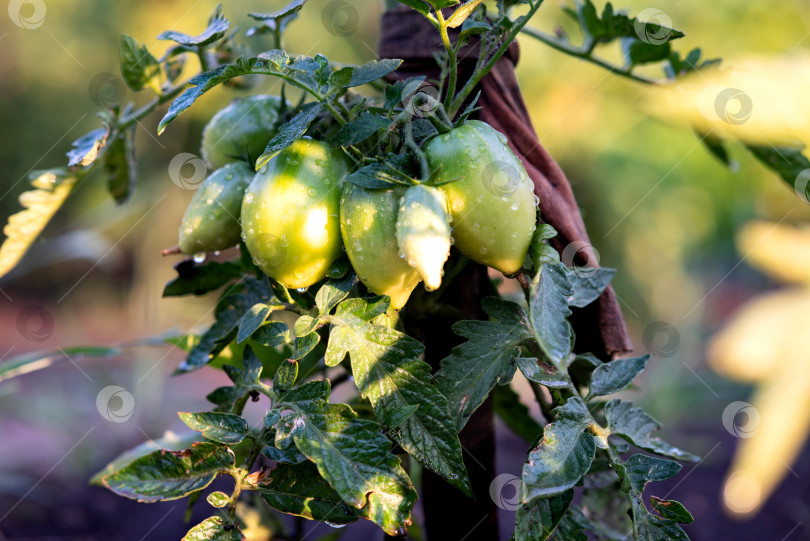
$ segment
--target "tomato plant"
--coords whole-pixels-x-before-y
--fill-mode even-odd
[[[306,97],[294,106],[282,96],[258,95],[235,101],[214,115],[202,133],[202,159],[214,170],[199,187],[181,220],[179,247],[165,251],[195,256],[177,264],[178,277],[165,286],[164,296],[219,294],[211,301],[215,321],[203,332],[164,340],[188,353],[177,374],[204,368],[225,371],[231,384],[209,391],[210,411],[179,413],[191,433],[185,450],[132,451],[106,468],[94,480],[116,493],[145,503],[191,497],[191,502],[219,476],[233,478],[232,493],[210,493],[211,517],[190,529],[186,540],[240,539],[243,526],[237,511],[251,492],[276,511],[340,526],[364,518],[394,537],[406,535],[418,493],[411,476],[426,468],[457,489],[457,498],[485,498],[471,483],[458,433],[494,392],[500,399],[497,413],[532,437],[519,483],[514,539],[621,538],[612,525],[619,523],[636,539],[687,539],[681,527],[693,518],[679,502],[644,497],[647,484],[672,477],[694,456],[655,437],[659,423],[628,400],[602,398],[626,389],[646,366],[648,355],[613,360],[575,349],[571,310],[593,304],[608,286],[613,270],[576,268],[549,245],[557,232],[541,219],[544,206],[520,157],[509,146],[510,135],[471,117],[479,111],[475,91],[521,32],[639,82],[651,82],[634,71],[640,65],[664,61],[670,78],[713,65],[693,52],[683,59],[670,46],[683,33],[616,12],[609,4],[600,16],[589,0],[570,10],[587,38],[581,48],[526,27],[542,6],[542,0],[500,0],[490,7],[479,0],[400,0],[433,25],[444,48],[436,54],[439,78],[394,79],[402,60],[387,58],[352,67],[322,55],[292,57],[282,46],[282,37],[306,1],[296,0],[276,12],[250,14],[257,26],[250,31],[272,35],[275,49],[236,57],[230,23],[218,7],[201,34],[162,33],[173,44],[159,59],[131,36],[121,38],[122,76],[131,90],[157,94],[142,106],[115,107],[102,113],[102,126],[76,141],[67,166],[37,173],[31,178],[35,190],[21,198],[26,210],[11,218],[0,254],[0,273],[10,270],[80,180],[99,166],[115,199],[123,204],[134,188],[134,126],[156,108],[170,104],[158,127],[159,135],[204,94],[220,86],[244,84],[245,76],[276,77]],[[487,318],[477,321],[457,319],[452,328],[459,342],[433,372],[406,316],[411,311],[458,314],[442,297],[459,268],[476,263],[498,270],[519,284],[520,296],[477,298]],[[546,423],[541,427],[502,388],[519,371],[530,381]],[[594,55],[597,46],[621,39],[629,64],[617,67]],[[184,81],[174,63],[187,56],[199,58],[200,72]],[[242,414],[249,399],[264,402],[264,419],[251,426]],[[354,385],[356,397],[347,404],[330,401],[333,386]],[[460,70],[460,50],[473,45],[478,56],[472,69]],[[0,368],[0,378],[36,362],[30,356]],[[588,503],[601,498],[618,511],[605,517]],[[702,139],[719,158],[727,160],[720,140],[707,136]],[[408,301],[421,282],[427,292],[416,305]],[[225,261],[206,261],[205,252],[225,251]],[[755,149],[767,163],[770,150]],[[797,167],[806,158],[794,152]]]

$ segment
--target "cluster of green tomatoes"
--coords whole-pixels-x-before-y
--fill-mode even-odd
[[[468,121],[427,141],[422,147],[431,171],[437,171],[431,182],[377,189],[365,188],[344,180],[356,165],[342,149],[308,137],[298,139],[255,172],[249,159],[262,153],[278,120],[281,97],[258,95],[232,102],[213,117],[203,132],[202,157],[213,172],[201,184],[184,215],[180,229],[179,250],[187,255],[222,250],[243,240],[256,266],[289,288],[304,289],[325,278],[330,267],[345,251],[358,277],[372,293],[390,296],[393,308],[400,309],[421,280],[429,291],[439,287],[452,245],[469,258],[510,275],[521,269],[535,228],[537,202],[532,183],[519,158],[508,147],[504,136],[482,121]]]

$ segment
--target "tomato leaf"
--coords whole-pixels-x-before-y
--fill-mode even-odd
[[[592,374],[589,389],[590,396],[602,396],[618,392],[626,388],[645,367],[650,356],[648,354],[638,357],[612,360],[614,361],[602,364],[595,369]]]
[[[284,7],[282,9],[267,13],[248,13],[248,16],[256,20],[276,20],[291,16],[301,10],[306,0],[293,0]]]
[[[280,364],[273,378],[273,388],[282,391],[292,388],[298,376],[299,366],[297,360],[289,359]]]
[[[548,224],[538,223],[533,235],[529,248],[529,255],[532,261],[534,269],[540,269],[541,265],[546,264],[554,264],[560,262],[560,255],[545,241],[556,236],[557,234],[556,230]]]
[[[146,441],[131,449],[124,452],[114,459],[92,477],[89,482],[91,485],[103,486],[102,478],[115,472],[137,459],[155,451],[162,449],[170,451],[179,451],[191,447],[193,443],[202,441],[202,435],[197,432],[190,431],[177,434],[167,430],[162,437]]]
[[[425,350],[422,344],[410,337],[391,328],[373,323],[352,315],[350,311],[356,310],[356,303],[351,303],[345,310],[341,304],[330,321],[332,325],[325,357],[326,365],[333,366],[341,361],[349,354],[356,385],[362,396],[370,400],[378,420],[387,428],[392,429],[391,434],[401,447],[423,465],[443,477],[466,493],[472,494],[463,460],[455,423],[449,413],[448,402],[444,395],[431,384],[430,365],[419,359]],[[397,413],[412,406],[419,407],[407,419],[402,420]]]
[[[158,94],[160,93],[160,65],[144,44],[140,44],[132,37],[125,34],[121,37],[120,54],[120,61],[121,71],[124,81],[131,90],[139,91],[148,86]]]
[[[456,430],[460,431],[474,412],[486,399],[495,386],[509,383],[515,372],[521,343],[531,340],[532,334],[528,319],[524,312],[517,304],[488,296],[482,302],[483,309],[494,320],[490,321],[463,321],[455,323],[452,327],[453,333],[468,339],[452,350],[449,356],[441,361],[441,368],[435,373],[436,387],[447,397],[450,412],[454,417]]]
[[[222,517],[215,516],[209,518],[198,524],[188,531],[181,541],[242,541],[244,537],[237,526],[226,523]]]
[[[564,264],[543,264],[538,275],[534,279],[531,286],[529,307],[530,311],[530,319],[537,342],[544,354],[557,366],[563,366],[565,360],[571,352],[572,344],[572,329],[566,318],[572,313],[568,306],[568,298],[572,296],[574,292],[568,279]]]
[[[450,17],[446,21],[448,27],[452,28],[456,28],[462,25],[473,13],[481,3],[484,0],[468,0],[467,2],[458,7]]]
[[[673,520],[681,524],[688,524],[693,523],[694,519],[690,512],[679,502],[674,500],[662,500],[652,495],[650,502],[654,509],[660,514],[662,518],[669,520]]]
[[[387,59],[375,60],[370,61],[365,64],[358,66],[353,69],[352,76],[347,87],[354,87],[369,83],[387,75],[395,70],[402,64],[403,60],[386,58]]]
[[[569,270],[567,278],[573,289],[573,293],[568,299],[569,306],[582,308],[597,300],[598,298],[606,288],[615,274],[617,270],[603,267],[593,269],[588,269],[587,272],[580,272]]]
[[[392,122],[385,117],[378,114],[364,111],[357,119],[346,124],[339,129],[331,139],[331,144],[338,146],[350,146],[363,141],[374,135],[381,130],[387,128]]]
[[[617,398],[607,403],[604,410],[607,426],[612,435],[620,436],[628,442],[647,451],[679,460],[692,461],[697,461],[699,457],[677,448],[652,435],[652,433],[661,427],[660,423],[640,408],[634,407],[632,402],[622,401]]]
[[[647,510],[640,498],[633,497],[632,502],[633,534],[633,538],[648,541],[689,541],[688,537],[675,520],[668,520],[651,513]]]
[[[428,15],[430,12],[430,5],[422,0],[398,0],[400,3],[412,8],[413,9],[424,15]]]
[[[185,46],[202,46],[211,44],[225,36],[230,26],[230,22],[224,17],[220,15],[211,19],[207,28],[200,34],[196,36],[192,36],[178,31],[166,31],[160,34],[157,38],[159,40],[170,40]]]
[[[517,357],[517,364],[524,376],[531,381],[538,383],[548,388],[558,389],[567,387],[569,383],[568,375],[559,371],[558,369],[541,358]]]
[[[530,451],[527,464],[523,467],[522,477],[528,492],[525,501],[529,503],[536,498],[547,498],[561,494],[575,486],[590,467],[595,455],[595,444],[593,436],[586,431],[591,421],[591,417],[583,401],[577,397],[572,397],[563,405],[554,410],[555,420],[545,427],[542,440]]]
[[[55,169],[34,171],[29,176],[32,186],[36,189],[20,194],[19,201],[25,209],[9,217],[8,222],[3,231],[6,238],[0,246],[0,277],[5,275],[14,268],[26,252],[70,194],[78,181],[78,175],[69,171],[65,167]]]
[[[319,310],[321,315],[328,315],[335,306],[347,297],[355,281],[355,273],[349,272],[341,278],[328,280],[318,291],[315,298],[316,305]]]
[[[228,413],[212,412],[202,412],[198,413],[180,412],[178,414],[182,421],[193,430],[201,432],[204,437],[219,443],[228,444],[234,444],[239,443],[249,434],[247,421],[241,416]]]
[[[323,107],[321,103],[314,102],[303,105],[299,113],[294,116],[291,120],[280,127],[277,133],[268,144],[263,153],[257,160],[255,166],[257,170],[263,166],[272,158],[305,134],[310,125],[320,113]]]
[[[235,456],[227,446],[216,443],[194,443],[191,448],[180,452],[159,450],[139,458],[116,472],[106,476],[102,480],[103,484],[118,495],[146,502],[152,502],[179,499],[208,486],[220,472],[234,466]]]
[[[648,483],[653,482],[663,481],[670,478],[679,473],[682,467],[680,464],[674,461],[636,453],[631,456],[624,464],[624,473],[627,477],[629,481],[631,489],[640,495]]]
[[[115,135],[107,144],[107,149],[103,159],[105,174],[107,178],[107,187],[108,191],[119,205],[126,202],[134,190],[137,177],[137,164],[135,158],[134,141],[137,124],[133,124],[131,127],[122,132]]]
[[[539,541],[548,539],[552,534],[570,506],[574,495],[574,490],[569,490],[548,499],[537,498],[527,504],[518,507],[516,515],[516,523],[514,535],[516,541],[533,540]]]
[[[251,337],[258,328],[263,325],[268,316],[273,310],[271,306],[262,302],[255,304],[243,315],[238,324],[237,343],[240,343]]]
[[[268,477],[257,485],[256,489],[266,503],[271,507],[281,512],[315,520],[326,521],[332,524],[342,525],[356,521],[359,516],[368,517],[364,509],[358,509],[344,502],[339,495],[321,476],[315,464],[308,462],[300,464],[280,464],[271,471]]]
[[[72,144],[72,148],[67,154],[69,160],[68,167],[83,166],[87,166],[93,163],[98,156],[101,149],[105,147],[110,133],[109,128],[98,128],[75,140]]]
[[[237,264],[230,262],[221,262],[211,261],[204,264],[196,264],[193,260],[189,259],[179,263],[174,267],[179,276],[166,284],[162,297],[181,296],[193,294],[200,295],[218,289],[232,280],[241,276],[241,269]]]
[[[284,394],[282,407],[294,410],[282,417],[277,426],[276,443],[278,448],[287,448],[291,439],[300,452],[316,465],[319,473],[340,496],[342,500],[356,509],[364,509],[370,519],[391,535],[402,535],[410,521],[411,510],[416,498],[416,493],[398,458],[390,452],[391,441],[379,432],[379,425],[372,421],[358,419],[356,414],[348,405],[326,403],[325,397],[329,392],[329,381],[318,382],[325,393],[310,398],[310,393],[306,393],[306,400],[299,400],[296,390]]]

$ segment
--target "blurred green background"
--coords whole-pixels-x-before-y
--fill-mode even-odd
[[[744,400],[749,390],[713,374],[704,361],[705,342],[741,302],[774,285],[746,264],[734,248],[734,231],[753,217],[786,223],[806,223],[809,209],[776,175],[760,166],[739,144],[729,147],[738,167],[731,172],[705,150],[694,134],[652,118],[638,106],[651,89],[559,53],[524,36],[517,73],[539,138],[569,176],[602,265],[620,269],[613,283],[639,352],[668,340],[673,355],[655,355],[631,399],[646,406],[665,426],[663,436],[707,458],[706,463],[683,471],[684,482],[673,493],[693,511],[698,522],[688,530],[694,539],[710,539],[728,520],[720,509],[721,480],[736,441],[722,428],[721,413],[732,400]],[[201,129],[213,113],[241,92],[219,88],[204,97],[159,137],[154,134],[163,110],[143,120],[137,134],[139,173],[136,197],[117,208],[98,180],[90,177],[72,197],[16,272],[0,282],[1,357],[57,345],[118,342],[159,333],[169,328],[198,328],[208,321],[209,299],[160,299],[163,284],[173,276],[173,260],[160,258],[160,250],[176,243],[179,219],[192,194],[171,183],[166,166],[178,152],[198,152]],[[203,395],[225,380],[223,374],[210,369],[170,380],[168,376],[181,355],[171,350],[148,349],[114,360],[78,360],[0,384],[0,501],[16,505],[0,527],[2,534],[21,536],[43,510],[64,505],[64,497],[29,488],[40,478],[43,487],[79,486],[100,465],[124,448],[182,426],[174,412],[204,407]],[[24,30],[0,14],[0,118],[2,122],[0,213],[3,222],[18,209],[17,196],[25,189],[28,170],[63,164],[71,141],[98,125],[94,115],[106,104],[149,99],[120,87],[117,53],[121,33],[129,33],[159,55],[166,47],[154,37],[167,28],[197,34],[216,5],[214,0],[117,2],[90,0],[79,3],[52,0],[40,27]],[[764,2],[680,0],[613,3],[634,13],[646,8],[660,8],[687,37],[673,43],[683,53],[699,45],[707,58],[766,54],[778,58],[808,49],[810,20],[807,0]],[[310,0],[286,36],[285,47],[295,55],[325,51],[332,60],[357,63],[375,58],[381,2],[365,0],[349,3],[349,11],[329,12],[328,0]],[[804,526],[790,530],[810,516],[810,496],[799,468],[785,480],[776,504],[761,513],[775,538],[810,535]],[[113,383],[131,391],[136,405],[131,422],[110,424],[97,415],[94,399],[99,389]],[[53,332],[42,342],[27,339],[17,327],[18,311],[29,305],[41,306],[54,318]],[[271,11],[286,1],[223,1],[225,14],[243,31],[250,26],[247,11]],[[548,0],[533,24],[547,31],[571,26],[560,9],[566,2]],[[279,92],[276,81],[259,79],[251,92]],[[241,35],[256,50],[272,48],[268,39]],[[508,450],[517,470],[526,448]],[[663,322],[676,332],[663,337],[652,332]],[[741,524],[739,539],[755,539],[752,529]],[[92,514],[77,505],[73,512],[92,522]],[[174,511],[165,522],[179,524],[182,511]],[[778,502],[789,493],[790,505]]]

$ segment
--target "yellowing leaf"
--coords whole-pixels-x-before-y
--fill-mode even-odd
[[[31,183],[37,189],[21,193],[19,200],[25,210],[10,216],[7,224],[4,229],[5,240],[0,248],[0,277],[6,275],[19,261],[56,212],[61,206],[74,187],[78,177],[63,168],[42,171],[36,171],[31,174]]]
[[[743,226],[737,236],[737,244],[739,253],[747,255],[746,262],[757,268],[764,273],[778,280],[793,283],[801,283],[810,286],[810,227],[799,228],[762,221],[752,221]]]

